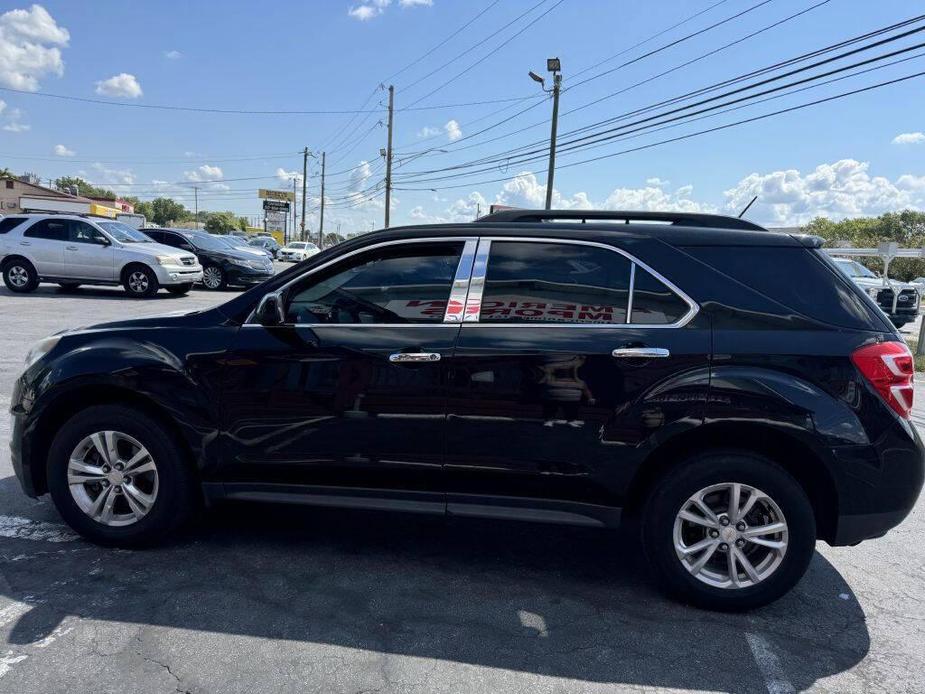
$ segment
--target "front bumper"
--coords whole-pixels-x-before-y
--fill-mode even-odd
[[[201,282],[203,274],[203,270],[202,266],[198,264],[194,266],[176,265],[157,265],[153,268],[157,277],[158,281],[161,286],[166,286],[190,284]]]
[[[32,466],[27,465],[25,461],[29,460],[28,439],[24,434],[26,425],[26,415],[22,401],[22,377],[20,376],[14,383],[10,411],[12,428],[9,443],[11,455],[11,461],[14,473],[26,495],[34,498],[40,495],[37,482],[34,477]]]
[[[257,270],[242,266],[231,264],[225,270],[227,283],[231,285],[246,286],[252,286],[263,282],[273,277],[275,273],[271,270]]]

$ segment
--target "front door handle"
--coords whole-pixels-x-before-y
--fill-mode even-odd
[[[666,358],[670,356],[670,351],[664,348],[650,347],[626,347],[612,350],[612,356],[618,358],[641,358],[645,359],[652,358]]]
[[[441,360],[441,353],[435,353],[422,352],[416,353],[406,353],[394,353],[389,356],[389,361],[393,363],[409,363],[434,362]]]
[[[77,251],[79,247],[75,246],[68,246],[67,245],[66,250],[75,251]]]
[[[23,246],[31,246],[31,242],[25,241],[20,241],[20,245]]]

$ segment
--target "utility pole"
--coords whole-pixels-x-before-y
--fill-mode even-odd
[[[561,83],[561,63],[559,58],[548,58],[547,63],[547,71],[553,73],[553,88],[549,90],[545,89],[545,79],[531,71],[528,73],[531,78],[542,85],[544,91],[553,95],[553,105],[549,157],[546,192],[545,209],[551,209],[551,205],[554,181],[556,147],[559,99]]]
[[[325,175],[326,153],[322,152],[321,184],[321,197],[320,208],[319,231],[319,249],[323,249],[324,244],[323,243],[324,211],[325,203]]]
[[[305,240],[306,199],[307,167],[308,156],[309,152],[306,146],[303,151],[303,166],[302,189],[302,202],[301,221],[300,240]]]
[[[199,229],[198,204],[198,186],[193,186],[194,194],[194,223],[197,230]]]
[[[481,215],[480,214],[480,203],[477,202],[477,209],[476,213],[475,220],[478,220]]]
[[[394,85],[389,85],[388,118],[388,130],[386,156],[385,200],[385,210],[384,227],[389,229],[390,223],[390,209],[392,180],[391,175],[392,167],[393,121],[394,91]]]
[[[290,234],[290,241],[295,237],[296,227],[297,213],[296,202],[297,200],[296,195],[297,177],[293,175],[292,182],[293,189],[292,204],[292,230]]]

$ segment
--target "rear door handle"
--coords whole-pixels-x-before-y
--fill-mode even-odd
[[[666,358],[670,356],[670,351],[664,348],[650,347],[625,347],[612,350],[612,356],[618,358]]]
[[[31,242],[25,241],[20,241],[20,245],[25,246],[31,246]]]
[[[394,353],[389,356],[389,361],[393,363],[408,363],[431,362],[435,362],[441,360],[441,353],[435,353],[421,352],[419,353]]]
[[[66,249],[67,250],[75,251],[79,249],[78,248],[77,246],[67,246]]]

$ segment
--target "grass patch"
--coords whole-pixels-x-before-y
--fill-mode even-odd
[[[925,372],[925,355],[920,356],[914,356],[915,371],[920,372]],[[909,337],[904,337],[905,341],[909,348],[913,353],[915,355],[918,343],[917,339]]]

